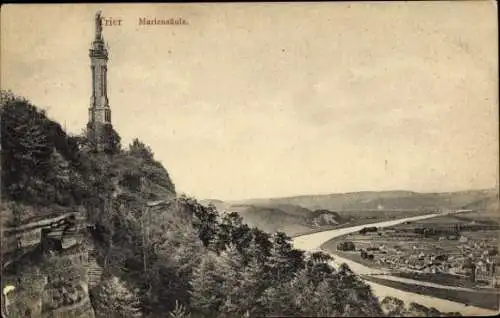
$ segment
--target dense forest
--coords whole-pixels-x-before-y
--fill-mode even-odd
[[[8,208],[1,211],[14,223],[57,209],[69,210],[82,209],[93,226],[88,230],[98,253],[98,261],[104,270],[100,285],[89,292],[96,317],[244,317],[269,316],[384,316],[382,306],[366,284],[346,266],[335,268],[330,265],[331,256],[321,252],[309,254],[293,248],[290,237],[280,232],[270,234],[244,223],[237,213],[221,213],[213,206],[203,206],[193,198],[177,194],[167,171],[154,157],[153,151],[137,138],[124,150],[121,145],[119,134],[113,131],[114,143],[105,152],[95,153],[88,144],[85,135],[68,135],[60,125],[28,101],[9,92],[2,92],[1,115],[2,151],[2,197]],[[395,300],[385,300],[398,315],[411,315]],[[433,315],[441,315],[436,311],[432,311]]]

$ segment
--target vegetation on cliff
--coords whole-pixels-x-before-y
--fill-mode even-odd
[[[48,118],[43,110],[37,108],[24,98],[16,96],[9,92],[2,91],[1,98],[2,177],[2,199],[39,207],[56,206],[71,208],[82,206],[90,208],[102,208],[111,196],[125,188],[122,192],[139,196],[145,200],[175,195],[175,188],[166,170],[154,159],[146,146],[135,140],[128,151],[121,150],[119,134],[113,133],[116,148],[111,151],[103,153],[92,153],[85,136],[67,134],[58,123]]]

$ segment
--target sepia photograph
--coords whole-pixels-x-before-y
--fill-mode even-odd
[[[92,318],[375,317],[497,316],[500,312],[499,86],[497,1],[389,1],[198,3],[6,4],[1,6],[0,88],[1,146],[0,242],[1,270],[1,317]]]

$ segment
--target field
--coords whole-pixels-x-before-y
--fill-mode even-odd
[[[498,310],[499,306],[500,295],[496,292],[486,291],[480,291],[474,292],[455,290],[450,290],[424,286],[408,284],[384,279],[372,276],[364,275],[363,278],[369,281],[394,288],[414,293],[428,295],[449,300],[487,309]]]
[[[436,284],[454,286],[458,287],[471,288],[478,287],[478,284],[473,282],[468,278],[449,274],[447,273],[429,273],[407,272],[392,272],[392,275],[404,278],[427,282],[431,282]]]

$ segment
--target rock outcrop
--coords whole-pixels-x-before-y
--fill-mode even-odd
[[[7,317],[71,317],[94,318],[94,312],[91,305],[88,291],[89,277],[88,279],[89,257],[87,226],[83,212],[62,212],[30,219],[15,225],[3,225],[2,230],[3,253],[2,262],[2,291],[7,286],[12,286],[6,296],[2,295],[3,314]]]

